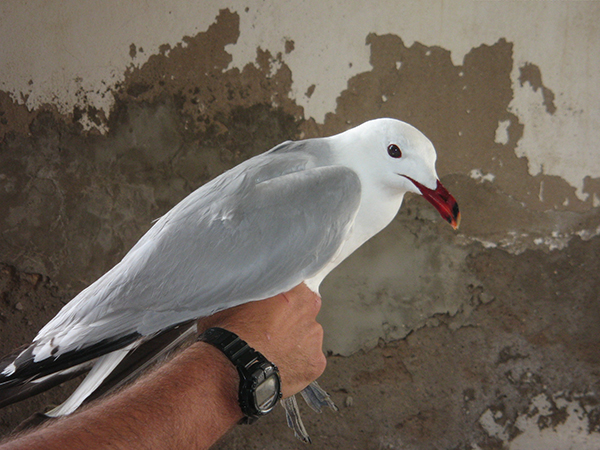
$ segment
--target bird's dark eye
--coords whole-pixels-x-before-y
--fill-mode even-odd
[[[387,149],[390,156],[394,158],[400,158],[402,155],[402,153],[399,147],[395,144],[390,144]]]

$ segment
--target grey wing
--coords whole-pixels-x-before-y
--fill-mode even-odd
[[[351,227],[360,202],[360,181],[354,172],[342,166],[327,166],[295,171],[276,177],[240,177],[234,190],[230,188],[226,195],[203,195],[196,199],[193,193],[157,222],[120,263],[72,302],[71,312],[62,312],[41,331],[37,338],[57,338],[54,345],[61,341],[61,353],[74,345],[78,347],[132,333],[148,335],[177,323],[202,316],[247,302],[266,298],[288,290],[315,274],[333,258],[343,243]]]

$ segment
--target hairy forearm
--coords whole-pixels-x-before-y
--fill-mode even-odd
[[[205,343],[196,343],[172,360],[133,385],[116,395],[100,401],[72,416],[61,419],[30,434],[2,446],[0,450],[17,449],[56,449],[83,448],[90,450],[102,448],[121,449],[207,449],[243,417],[237,402],[237,390],[238,376],[234,367],[219,351]]]
[[[230,361],[218,350],[209,344],[198,342],[132,385],[110,397],[95,402],[82,411],[56,421],[0,446],[0,450],[35,449],[57,450],[83,448],[87,450],[106,449],[207,449],[243,417],[238,401],[239,375]],[[250,302],[203,319],[199,324],[200,332],[212,326],[220,326],[234,332],[277,365],[281,372],[283,397],[294,395],[318,377],[325,370],[326,361],[322,351],[323,329],[315,320],[321,305],[320,298],[303,284],[288,292],[259,302]]]

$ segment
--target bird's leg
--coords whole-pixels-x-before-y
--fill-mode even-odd
[[[338,408],[331,399],[327,392],[320,387],[316,381],[314,381],[301,391],[302,396],[311,409],[318,413],[321,413],[324,406],[329,406],[333,411],[338,411]]]
[[[286,413],[286,417],[288,426],[294,430],[294,433],[297,438],[306,443],[311,443],[311,440],[306,430],[302,421],[295,396],[291,396],[282,400],[281,403],[284,408]]]

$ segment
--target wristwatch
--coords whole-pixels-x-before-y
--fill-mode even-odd
[[[214,327],[206,331],[197,339],[212,345],[224,353],[237,369],[240,379],[238,399],[240,407],[245,417],[241,422],[246,423],[253,423],[260,417],[270,412],[275,406],[281,397],[281,381],[278,368],[260,353],[252,348],[244,341],[235,334],[222,328]]]

